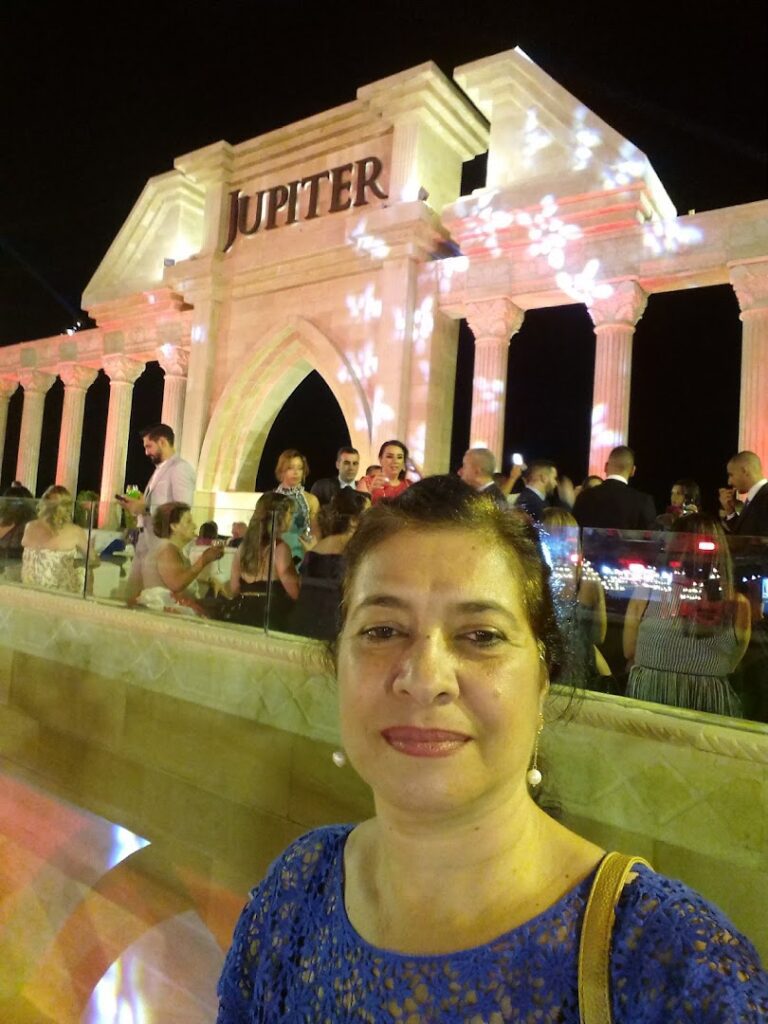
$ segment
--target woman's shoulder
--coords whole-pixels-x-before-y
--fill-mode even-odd
[[[272,862],[263,881],[251,891],[251,904],[256,899],[263,899],[268,893],[270,898],[281,892],[285,895],[290,892],[309,892],[311,877],[326,873],[338,863],[347,837],[354,825],[333,825],[315,829],[297,838]]]
[[[750,941],[737,930],[720,909],[683,883],[639,865],[634,881],[625,887],[617,906],[613,940],[612,966],[617,1020],[628,1020],[627,1013],[643,1006],[643,1016],[631,1016],[634,1022],[680,1019],[689,1019],[689,1005],[698,1024],[713,1024],[724,1020],[750,1022],[764,1019],[762,1014],[768,1013],[768,978]]]

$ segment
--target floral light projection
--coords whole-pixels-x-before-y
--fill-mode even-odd
[[[596,280],[600,264],[598,259],[592,257],[585,265],[581,271],[572,274],[565,271],[558,272],[555,279],[559,289],[578,302],[582,302],[588,305],[597,299],[609,298],[613,293],[612,285]]]
[[[607,407],[604,403],[598,403],[593,407],[591,421],[591,445],[593,449],[598,448],[609,449],[624,443],[623,435],[618,431],[608,428],[606,423]]]
[[[500,396],[503,396],[505,388],[504,382],[499,379],[491,379],[480,376],[476,376],[473,381],[473,401],[479,402],[485,410],[496,412],[500,409]]]
[[[549,265],[556,270],[562,269],[565,263],[565,250],[567,243],[580,237],[582,233],[578,225],[565,223],[557,214],[558,206],[553,196],[547,195],[542,198],[540,211],[533,215],[522,212],[516,215],[516,223],[528,226],[528,236],[532,243],[529,250],[532,256],[541,255],[545,256]]]
[[[523,132],[523,138],[522,151],[524,164],[529,167],[533,166],[536,155],[543,149],[548,147],[553,142],[552,135],[540,128],[537,108],[530,108],[526,113],[526,120]]]
[[[389,253],[389,247],[384,240],[366,232],[367,221],[366,218],[361,218],[355,226],[349,231],[348,236],[351,243],[356,251],[369,254],[375,259],[384,259]]]
[[[346,295],[346,305],[353,322],[367,322],[380,318],[382,311],[382,300],[377,297],[374,284],[368,284],[362,293]]]
[[[643,243],[655,256],[664,253],[677,253],[681,247],[696,244],[703,240],[703,232],[697,227],[690,225],[683,225],[677,219],[656,220],[644,226],[643,231]]]

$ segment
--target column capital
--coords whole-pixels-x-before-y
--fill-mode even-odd
[[[189,351],[178,346],[167,344],[163,344],[156,349],[156,353],[159,364],[167,376],[181,377],[186,378],[188,369],[189,359]]]
[[[44,395],[50,388],[56,379],[55,375],[36,370],[22,370],[19,374],[19,381],[26,394],[31,393],[39,393]]]
[[[730,266],[730,278],[731,284],[736,294],[743,320],[744,314],[759,312],[768,309],[768,262],[756,262],[758,263],[740,264]]]
[[[525,312],[507,297],[467,303],[465,310],[466,319],[475,338],[475,345],[502,341],[507,342],[521,328]]]
[[[75,362],[64,362],[57,365],[57,372],[62,381],[67,389],[74,389],[86,391],[95,380],[98,372],[90,367],[84,366]]]
[[[111,383],[122,383],[133,384],[143,372],[145,367],[144,363],[127,357],[121,353],[103,357],[103,368]]]
[[[586,305],[595,328],[618,326],[634,328],[644,312],[647,304],[648,295],[635,281],[625,280],[613,284],[611,295],[598,299],[594,299]]]
[[[0,399],[9,399],[15,392],[18,389],[19,383],[17,379],[4,378],[0,378]]]

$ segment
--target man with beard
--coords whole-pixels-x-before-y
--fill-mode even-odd
[[[127,589],[130,598],[142,589],[142,563],[155,540],[152,524],[153,513],[161,506],[170,502],[179,502],[192,506],[195,492],[196,474],[192,466],[175,453],[175,437],[173,429],[165,424],[155,424],[140,431],[145,453],[156,467],[144,491],[143,497],[135,499],[124,497],[117,499],[122,507],[139,519],[140,533],[136,546],[136,552]]]

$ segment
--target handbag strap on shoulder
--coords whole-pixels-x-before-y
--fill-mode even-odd
[[[585,910],[579,948],[578,973],[578,993],[581,1024],[612,1024],[610,980],[610,963],[611,941],[616,905],[635,865],[640,864],[651,867],[643,858],[614,852],[606,855],[597,870]]]

